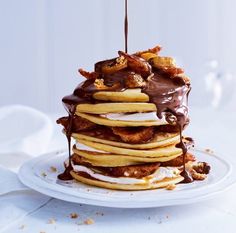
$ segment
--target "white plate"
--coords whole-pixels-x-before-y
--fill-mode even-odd
[[[57,179],[57,175],[63,171],[63,162],[67,157],[67,153],[64,151],[59,151],[52,153],[43,155],[26,162],[21,168],[19,172],[19,177],[22,183],[31,188],[43,194],[67,201],[92,205],[112,207],[123,208],[140,208],[165,206],[187,204],[207,199],[223,191],[232,184],[236,182],[235,176],[232,173],[232,165],[216,155],[209,154],[199,150],[194,150],[194,153],[199,161],[207,161],[211,166],[211,171],[206,180],[194,182],[189,184],[178,184],[176,189],[171,191],[160,189],[144,191],[116,191],[90,186],[73,181],[62,182]],[[55,172],[51,171],[50,167],[56,167],[57,171]]]

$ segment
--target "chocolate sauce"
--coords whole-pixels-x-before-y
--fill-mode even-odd
[[[71,138],[73,126],[73,122],[74,116],[76,109],[77,104],[92,102],[92,96],[95,91],[96,91],[96,87],[94,83],[95,79],[89,79],[77,86],[73,93],[73,94],[66,96],[62,99],[62,101],[68,113],[67,126],[65,129],[68,144],[69,164],[63,173],[58,175],[58,179],[65,180],[69,180],[73,179],[70,173],[73,170],[71,158]]]
[[[153,70],[154,73],[147,78],[145,87],[142,88],[142,92],[148,95],[151,102],[155,104],[157,108],[157,116],[160,118],[165,117],[169,124],[175,124],[179,127],[180,137],[180,142],[177,146],[182,149],[183,153],[183,161],[184,173],[185,171],[185,155],[188,149],[182,139],[182,132],[184,128],[189,122],[188,112],[187,101],[188,94],[190,90],[190,86],[177,81],[171,77],[167,74],[160,71]],[[72,95],[67,96],[63,98],[63,102],[66,109],[69,114],[68,127],[65,129],[68,142],[70,144],[71,132],[73,124],[73,118],[75,111],[77,105],[83,103],[94,103],[93,95],[98,89],[95,83],[95,79],[88,79],[81,84],[77,86]],[[121,91],[126,89],[124,79],[129,75],[131,71],[129,69],[125,69],[112,74],[102,75],[103,80],[105,85],[108,86],[108,90],[117,91]],[[68,169],[66,169],[65,173],[59,176],[60,179],[70,179],[65,174],[69,174],[68,170],[71,169],[70,150],[69,152],[69,161],[70,161]],[[187,178],[184,180],[187,182]],[[68,146],[70,149],[70,145]]]
[[[142,92],[148,95],[150,101],[156,105],[157,109],[157,116],[160,118],[167,116],[167,122],[169,116],[173,115],[177,118],[177,122],[182,128],[187,125],[189,121],[188,114],[187,100],[186,96],[191,89],[186,85],[180,85],[174,82],[172,78],[155,71],[154,71],[153,75],[148,77],[146,86],[142,90]]]
[[[180,182],[183,183],[189,183],[193,182],[193,179],[189,173],[186,169],[185,166],[185,162],[186,154],[188,150],[187,145],[188,144],[183,141],[182,130],[183,130],[180,125],[179,127],[180,127],[179,131],[180,129],[180,143],[177,144],[176,147],[181,148],[183,152],[183,162],[182,160],[183,167],[183,171],[179,174],[184,177],[184,180]]]
[[[106,86],[110,87],[107,91],[121,91],[126,89],[125,85],[125,81],[127,77],[133,73],[135,73],[134,72],[127,69],[123,70],[121,70],[117,72],[116,73],[103,75],[104,83]]]
[[[73,178],[70,173],[73,169],[73,168],[70,164],[69,166],[65,168],[64,172],[58,175],[57,178],[61,180],[67,181],[68,180],[72,180]],[[69,142],[68,143],[69,145]]]
[[[184,178],[184,183],[192,182],[192,180],[185,168],[185,156],[187,152],[187,144],[183,142],[182,132],[183,130],[189,122],[188,111],[188,95],[190,91],[190,85],[185,83],[181,78],[176,78],[162,70],[155,69],[154,71],[150,65],[150,69],[147,74],[142,77],[146,79],[146,85],[142,88],[142,92],[148,95],[150,101],[156,105],[157,111],[157,116],[160,118],[164,117],[169,124],[176,125],[178,126],[180,135],[180,143],[176,146],[182,149],[183,153],[183,170],[181,174]],[[134,72],[133,68],[142,66],[137,66],[137,62],[133,67],[130,63],[130,67],[116,72],[112,74],[103,74],[101,71],[101,67],[105,64],[113,65],[116,61],[116,58],[108,60],[102,61],[95,64],[95,70],[99,75],[97,79],[92,78],[85,81],[78,86],[77,86],[72,95],[65,96],[62,100],[65,107],[69,115],[67,127],[65,129],[68,144],[69,154],[69,165],[62,174],[57,177],[62,180],[68,180],[72,179],[70,172],[72,170],[71,153],[71,136],[72,132],[74,115],[78,104],[85,103],[97,103],[98,101],[93,99],[93,95],[96,91],[100,91],[104,90],[109,91],[124,91],[126,88],[124,80],[131,72]],[[127,54],[128,46],[128,23],[127,0],[125,0],[125,18],[124,22],[125,44],[125,51]],[[105,88],[101,87],[103,82]],[[95,83],[99,80],[100,84]],[[136,60],[139,57],[134,56]],[[143,59],[139,59],[139,62]],[[143,75],[142,71],[140,75]],[[142,61],[147,63],[145,60]],[[135,71],[139,73],[136,69]]]
[[[125,0],[125,15],[124,26],[125,40],[125,51],[127,54],[128,50],[128,7],[127,0]]]
[[[58,175],[58,179],[63,180],[69,180],[73,179],[73,178],[70,173],[73,170],[71,158],[71,137],[72,133],[73,119],[76,107],[76,105],[72,105],[74,106],[71,106],[69,113],[68,123],[66,128],[65,129],[66,136],[68,144],[69,160],[69,164],[66,168],[64,172]]]
[[[69,157],[69,165],[62,174],[58,175],[58,179],[65,180],[71,180],[72,176],[70,174],[71,169],[72,171],[71,154],[71,138],[73,127],[73,123],[74,115],[76,110],[76,106],[79,104],[86,103],[94,103],[95,101],[92,96],[98,89],[96,85],[95,80],[96,79],[87,79],[82,83],[76,87],[76,88],[72,94],[64,97],[62,101],[67,111],[69,116],[67,119],[67,126],[65,129],[65,131],[68,143]],[[125,75],[130,75],[128,74],[132,71],[120,71],[113,74],[103,75],[102,74],[101,77],[104,81],[104,85],[108,86],[108,90],[106,87],[106,91],[120,91],[125,88],[124,87],[124,81]]]
[[[190,173],[184,168],[184,170],[179,174],[185,179],[179,183],[189,183],[193,182],[193,179]]]
[[[157,116],[160,118],[165,117],[169,124],[175,124],[179,127],[180,139],[180,143],[176,146],[182,149],[183,153],[183,171],[181,174],[184,178],[184,183],[192,182],[192,180],[187,172],[185,168],[185,158],[187,151],[187,145],[183,142],[182,132],[185,127],[189,122],[188,111],[188,95],[191,89],[189,85],[185,85],[184,83],[176,81],[173,77],[167,76],[169,75],[160,71],[154,71],[154,74],[148,78],[146,86],[142,90],[142,92],[148,95],[151,102],[155,104],[157,109]]]

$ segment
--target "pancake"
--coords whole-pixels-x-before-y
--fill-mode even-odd
[[[155,157],[140,157],[129,155],[124,155],[112,153],[107,153],[95,152],[83,150],[79,150],[74,147],[73,150],[74,153],[82,157],[84,162],[86,162],[90,163],[94,166],[108,167],[125,166],[138,164],[142,163],[163,162],[169,161],[181,155],[183,153],[181,152],[172,155]]]
[[[108,140],[103,139],[95,137],[85,135],[82,133],[73,133],[72,136],[74,138],[78,141],[81,140],[85,140],[93,142],[96,142],[108,145],[110,145],[118,147],[136,149],[152,149],[154,148],[167,146],[173,144],[175,144],[179,142],[179,135],[175,133],[170,133],[156,132],[152,140],[146,143],[140,144],[133,144],[116,141]]]
[[[169,156],[182,153],[182,151],[181,149],[176,147],[173,144],[165,147],[158,147],[151,149],[144,149],[146,150],[139,149],[141,150],[123,148],[121,147],[117,147],[109,145],[96,142],[93,142],[85,140],[80,139],[77,141],[85,145],[101,151],[123,155],[130,155],[138,157],[162,157]]]
[[[85,113],[97,114],[116,113],[124,113],[143,112],[154,112],[156,111],[156,107],[155,104],[149,103],[100,103],[98,104],[81,104],[77,105],[76,110],[76,112]]]
[[[147,94],[141,93],[141,89],[137,88],[138,89],[128,89],[124,91],[117,92],[107,91],[100,91],[93,94],[93,98],[99,100],[117,102],[148,102],[149,100],[149,98]]]
[[[151,167],[153,167],[153,164],[157,164],[161,166],[168,167],[181,167],[183,164],[183,155],[181,155],[175,158],[165,162],[155,162],[141,163],[137,163],[121,166],[117,166],[101,167],[101,166],[96,164],[92,164],[91,161],[87,160],[86,158],[82,157],[79,155],[74,153],[72,156],[72,160],[74,164],[79,164],[84,165],[90,167],[94,167],[108,171],[123,170],[125,169],[123,168],[129,168],[124,171],[130,171],[130,167],[137,166],[141,169],[135,174],[140,174],[140,172],[144,173],[146,174],[150,168]],[[187,163],[196,161],[196,160],[195,156],[189,153],[185,156],[185,164]]]
[[[136,184],[125,184],[111,183],[95,179],[85,174],[77,173],[73,171],[70,172],[73,178],[78,181],[86,184],[103,188],[118,190],[145,190],[152,189],[163,188],[169,185],[176,184],[180,182],[184,179],[182,176],[178,176],[174,178],[166,178],[160,181],[152,182],[154,183]]]
[[[167,123],[161,120],[149,121],[131,121],[117,120],[113,120],[103,117],[93,114],[95,115],[84,113],[77,112],[75,113],[78,117],[79,116],[96,124],[101,125],[116,127],[127,127],[146,126],[156,126],[163,125],[167,124]]]

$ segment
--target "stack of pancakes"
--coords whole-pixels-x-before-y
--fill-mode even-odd
[[[151,73],[145,74],[138,64],[133,64],[129,57],[136,59],[134,62],[146,62],[151,65],[150,59],[158,56],[156,51],[149,50],[135,55],[128,55],[124,53],[117,58],[97,63],[94,72],[90,73],[80,70],[80,73],[88,79],[77,87],[73,94],[64,98],[63,101],[71,116],[59,118],[58,123],[63,124],[66,135],[75,139],[75,143],[72,149],[73,153],[65,163],[65,167],[71,166],[70,174],[76,180],[91,185],[113,189],[128,190],[139,190],[159,188],[179,183],[185,179],[181,174],[186,163],[191,163],[196,160],[193,155],[187,152],[183,155],[183,150],[179,145],[182,140],[187,147],[193,142],[187,138],[180,138],[180,128],[176,121],[175,113],[166,111],[160,118],[157,113],[159,107],[150,100],[150,96],[143,91],[153,73],[160,75],[167,71],[159,66],[154,71],[153,66]],[[176,90],[183,86],[190,90],[189,79],[188,83],[184,82],[178,83]],[[177,97],[187,100],[188,91]],[[163,94],[168,94],[176,91],[169,87],[168,93],[160,93]],[[179,77],[184,77],[179,74],[173,74]],[[175,104],[183,105],[183,101]],[[165,79],[171,80],[169,76]],[[180,106],[174,106],[179,109]],[[108,67],[108,71],[104,68]]]

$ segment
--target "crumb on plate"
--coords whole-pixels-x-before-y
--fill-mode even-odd
[[[89,218],[85,220],[84,223],[84,224],[89,225],[94,224],[94,220],[90,218]]]
[[[42,177],[46,177],[48,175],[44,172],[42,172],[41,175]]]
[[[51,172],[57,172],[57,168],[53,166],[51,166],[50,169]]]
[[[75,219],[79,217],[79,215],[78,214],[74,212],[75,213],[70,213],[70,218]]]
[[[176,187],[176,185],[174,184],[170,184],[166,186],[166,190],[174,190]]]
[[[56,219],[52,218],[51,218],[48,220],[48,224],[55,224],[56,223]]]

